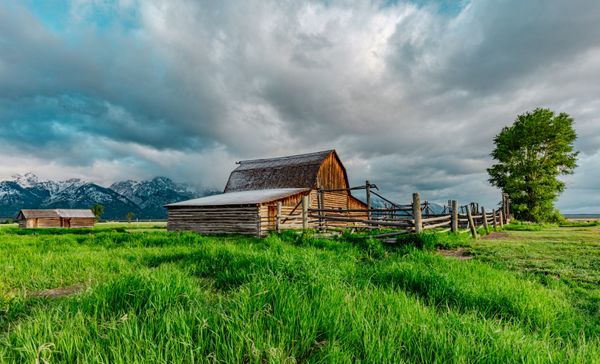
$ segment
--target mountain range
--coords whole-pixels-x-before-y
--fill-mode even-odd
[[[20,209],[27,208],[90,208],[97,204],[104,205],[104,213],[101,219],[114,220],[123,220],[130,211],[136,218],[143,219],[166,219],[166,210],[162,205],[216,193],[218,191],[206,190],[201,191],[184,184],[178,184],[166,177],[156,177],[150,180],[138,181],[129,180],[114,183],[107,188],[94,183],[75,178],[62,181],[40,180],[34,173],[28,173],[24,175],[14,175],[11,180],[0,181],[0,218],[14,218]]]

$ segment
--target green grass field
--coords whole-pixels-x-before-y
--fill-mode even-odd
[[[387,247],[376,241],[348,236],[330,240],[287,234],[260,239],[239,237],[206,237],[191,233],[166,233],[161,223],[100,225],[92,230],[48,230],[22,231],[10,226],[0,228],[0,358],[2,362],[77,363],[264,363],[353,363],[476,362],[587,363],[600,362],[600,233],[597,227],[547,227],[503,232],[500,239],[471,241],[449,236],[404,239],[401,244]],[[461,245],[461,253],[454,257],[441,256],[434,247],[449,249]]]

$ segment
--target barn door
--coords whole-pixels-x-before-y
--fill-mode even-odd
[[[276,226],[276,206],[268,206],[268,230],[275,230]]]

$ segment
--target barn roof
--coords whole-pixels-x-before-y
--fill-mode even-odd
[[[55,210],[57,211],[60,217],[67,218],[94,218],[96,217],[92,211],[91,209],[59,209]]]
[[[311,188],[315,187],[318,173],[322,163],[331,153],[335,153],[335,149],[318,152],[274,158],[239,161],[239,166],[231,174],[224,191],[226,193],[230,192],[284,188]]]
[[[308,191],[308,188],[280,188],[278,189],[271,189],[231,192],[194,199],[170,204],[164,207],[205,206],[239,205],[250,205],[264,203],[274,201],[303,192]]]
[[[31,218],[95,218],[95,216],[90,209],[21,209],[19,215],[22,214],[24,218],[28,219]]]

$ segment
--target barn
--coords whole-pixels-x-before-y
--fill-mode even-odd
[[[88,209],[21,209],[17,216],[18,223],[20,228],[76,228],[93,227],[96,219],[92,211]]]
[[[235,233],[261,236],[276,228],[276,207],[280,204],[281,216],[291,216],[300,212],[302,197],[307,196],[310,208],[317,208],[320,202],[325,209],[365,209],[367,205],[350,194],[347,173],[335,149],[320,152],[274,158],[240,161],[238,166],[230,175],[223,194],[215,195],[166,205],[168,212],[168,231],[188,230],[209,234]],[[279,226],[283,229],[297,228],[301,226],[301,220],[289,218],[279,220]],[[337,190],[333,193],[321,194],[321,203],[319,199],[318,189]]]

